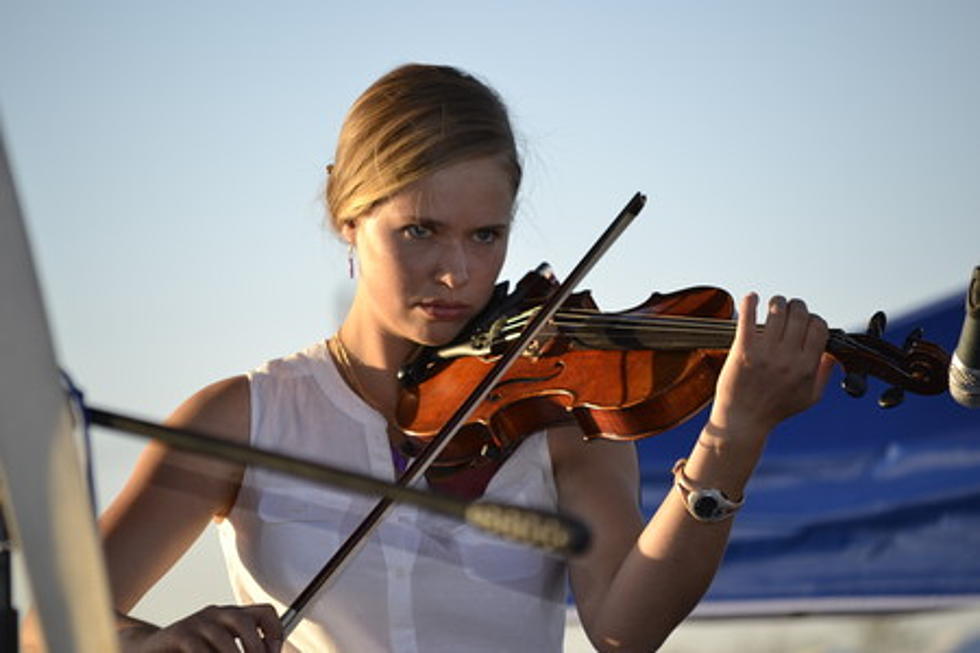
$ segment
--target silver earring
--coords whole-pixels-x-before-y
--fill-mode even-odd
[[[354,279],[354,246],[352,242],[349,245],[347,255],[348,266],[349,278]]]

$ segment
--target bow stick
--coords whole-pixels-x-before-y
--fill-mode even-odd
[[[408,486],[420,479],[449,443],[475,409],[480,404],[530,342],[570,295],[576,286],[628,226],[644,206],[647,197],[637,192],[580,261],[566,279],[550,296],[521,334],[500,357],[495,365],[449,419],[437,435],[396,481],[399,486]],[[371,511],[294,601],[280,618],[286,637],[295,628],[312,599],[321,591],[329,580],[337,575],[363,546],[367,538],[378,526],[393,505],[391,499],[383,498]]]

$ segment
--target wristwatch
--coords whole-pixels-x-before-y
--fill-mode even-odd
[[[686,508],[690,515],[699,521],[706,522],[717,522],[732,517],[737,510],[744,504],[744,497],[737,501],[730,500],[721,490],[713,488],[699,488],[685,475],[684,468],[687,460],[682,458],[676,462],[673,468],[674,484],[684,501]]]

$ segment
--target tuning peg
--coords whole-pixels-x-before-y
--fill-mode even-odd
[[[905,390],[899,386],[894,386],[885,391],[878,399],[879,406],[883,408],[892,408],[902,403],[905,397]],[[906,338],[902,346],[903,351],[907,353],[910,352],[917,342],[921,341],[925,331],[920,327],[910,332]]]
[[[866,373],[851,371],[847,372],[842,382],[842,387],[851,397],[858,398],[862,397],[867,392],[867,377]]]
[[[878,405],[882,408],[893,408],[903,402],[905,397],[905,390],[900,387],[894,386],[882,393],[878,400]]]
[[[864,365],[858,364],[856,369],[847,370],[842,385],[843,389],[851,396],[857,398],[862,397],[867,391],[868,386],[867,375],[867,369]],[[870,318],[867,325],[866,334],[872,338],[881,339],[887,324],[886,314],[882,311],[877,311]],[[879,399],[879,404],[884,407],[891,407],[899,404],[904,398],[903,388],[895,387],[886,390]],[[916,330],[911,333],[906,341],[906,349],[910,348],[922,335],[921,330]]]
[[[907,336],[902,348],[906,353],[910,352],[913,346],[923,338],[924,332],[923,328],[917,327]]]
[[[887,322],[887,317],[883,311],[878,311],[873,314],[869,321],[866,333],[871,336],[878,337],[880,338],[884,332]]]

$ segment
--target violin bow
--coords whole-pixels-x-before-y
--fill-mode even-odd
[[[646,197],[641,193],[636,193],[592,246],[560,286],[552,293],[520,335],[503,353],[496,363],[435,436],[396,481],[398,486],[409,486],[421,478],[488,394],[570,295],[578,284],[632,222],[645,205]],[[354,555],[358,553],[392,507],[393,501],[386,497],[380,500],[287,609],[280,618],[286,638],[298,624],[310,602],[324,589],[328,582],[342,571]]]

